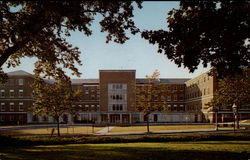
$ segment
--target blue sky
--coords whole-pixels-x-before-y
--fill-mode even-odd
[[[140,78],[150,74],[157,69],[160,73],[160,78],[192,78],[208,70],[210,68],[204,68],[201,66],[193,73],[189,73],[189,71],[183,67],[178,68],[177,65],[169,60],[162,54],[157,53],[157,46],[149,44],[146,40],[142,39],[139,34],[134,36],[130,34],[130,39],[124,44],[118,44],[113,42],[105,43],[105,39],[106,33],[100,33],[100,29],[98,21],[95,21],[91,27],[93,31],[92,36],[88,37],[79,32],[73,32],[71,37],[67,38],[69,42],[80,49],[81,53],[81,59],[83,66],[76,66],[82,74],[80,78],[98,78],[100,69],[136,69],[136,77]],[[148,30],[167,29],[167,24],[166,19],[168,11],[174,8],[178,8],[179,2],[143,2],[143,8],[134,10],[134,19],[136,26],[143,30]],[[30,73],[33,73],[35,58],[23,58],[21,61],[21,65],[15,68],[8,68],[4,67],[4,71],[7,72],[17,70],[24,70]],[[71,72],[67,70],[67,74],[74,78],[79,78],[70,75]]]

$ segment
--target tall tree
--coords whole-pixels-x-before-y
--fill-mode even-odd
[[[226,76],[231,74],[242,73],[242,66],[247,66],[250,61],[250,1],[244,0],[239,1],[237,0],[212,0],[206,1],[188,0],[180,0],[180,9],[174,9],[169,12],[167,20],[169,30],[146,31],[142,32],[142,37],[147,40],[152,44],[158,44],[158,52],[163,53],[172,61],[176,63],[178,67],[183,66],[188,68],[190,72],[194,71],[201,62],[205,68],[209,64],[214,68],[216,68],[220,76]]]
[[[250,80],[249,73],[248,75],[245,71],[243,75],[237,75],[223,78],[218,80],[218,88],[215,92],[214,96],[211,102],[207,104],[210,108],[212,110],[228,109],[232,109],[233,104],[235,104],[236,105],[238,109],[250,108]],[[238,121],[238,117],[237,120],[237,124],[239,124]]]
[[[70,80],[67,78],[57,77],[57,78],[53,84],[49,84],[44,82],[45,81],[41,78],[36,78],[33,83],[32,86],[34,90],[33,97],[35,101],[33,106],[30,108],[32,112],[36,115],[41,115],[52,116],[55,120],[57,123],[57,131],[59,137],[60,135],[60,117],[62,117],[65,113],[69,113],[73,114],[76,113],[79,108],[77,108],[72,104],[75,102],[80,99],[81,94],[81,90],[73,91],[72,89]]]
[[[76,75],[80,74],[75,65],[76,64],[81,64],[79,57],[80,52],[78,48],[73,46],[66,41],[65,37],[70,36],[72,31],[78,30],[87,36],[90,36],[92,32],[90,27],[97,15],[101,15],[102,19],[100,21],[101,32],[107,32],[106,42],[112,41],[119,43],[123,43],[130,38],[126,35],[126,30],[128,30],[133,34],[137,33],[139,30],[136,28],[132,19],[134,6],[132,1],[114,1],[110,2],[102,1],[15,1],[11,2],[5,1],[0,1],[0,26],[1,30],[0,35],[0,70],[1,72],[3,64],[6,63],[8,67],[14,67],[20,64],[20,58],[25,57],[36,57],[37,61],[35,66],[37,71],[49,76],[54,76],[59,65],[69,69]],[[141,8],[141,2],[136,2],[139,8]]]
[[[157,111],[161,111],[165,109],[164,106],[166,105],[167,95],[170,94],[169,90],[168,90],[166,85],[159,83],[159,77],[160,73],[158,71],[154,71],[152,75],[146,76],[147,82],[142,85],[138,86],[136,86],[136,109],[144,115],[145,118],[146,116],[147,126],[147,133],[151,132],[150,131],[149,126],[149,115],[153,112]]]

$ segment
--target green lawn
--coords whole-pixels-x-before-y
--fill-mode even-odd
[[[25,147],[5,147],[0,150],[0,159],[53,159],[64,160],[68,159],[72,159],[105,160],[109,159],[114,160],[120,160],[127,159],[131,160],[148,159],[154,160],[165,159],[179,159],[183,160],[188,159],[196,160],[194,159],[215,160],[224,160],[237,159],[248,160],[250,157],[250,141],[200,141],[196,142],[173,142],[151,143],[123,143],[101,144],[79,144],[57,145],[44,145]]]
[[[180,130],[197,129],[215,129],[215,126],[213,125],[168,125],[164,126],[150,126],[150,131],[159,131],[176,130]],[[147,130],[146,126],[133,126],[131,127],[116,127],[109,131],[112,133],[121,132],[146,132]]]
[[[50,135],[52,130],[52,128],[42,128],[40,129],[24,129],[9,131],[1,131],[0,135],[10,135],[14,136],[31,135]],[[92,127],[84,126],[80,126],[82,127],[76,127],[60,128],[60,132],[62,135],[73,134],[92,134],[93,132]],[[94,133],[104,128],[102,127],[94,127]],[[57,134],[57,128],[55,128],[54,133],[55,134]]]

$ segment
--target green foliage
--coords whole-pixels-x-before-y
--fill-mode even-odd
[[[73,103],[79,100],[82,94],[80,90],[74,91],[72,90],[71,86],[71,82],[69,78],[65,76],[64,75],[62,71],[57,78],[56,76],[55,83],[51,84],[45,83],[43,79],[37,76],[32,85],[32,87],[34,90],[33,97],[35,101],[33,106],[30,108],[34,114],[39,115],[49,115],[51,116],[57,121],[58,125],[58,135],[60,135],[59,128],[59,119],[63,114],[68,113],[74,114],[80,109],[75,107],[74,107]]]
[[[80,73],[75,65],[77,64],[81,64],[79,57],[80,52],[78,48],[73,46],[66,41],[65,36],[70,36],[70,32],[77,30],[89,37],[92,33],[90,27],[97,15],[101,16],[100,24],[101,32],[107,32],[107,42],[112,41],[112,40],[118,43],[124,43],[128,38],[125,31],[128,30],[133,34],[137,33],[139,30],[136,28],[132,19],[133,15],[133,2],[129,1],[125,2],[121,1],[110,2],[102,1],[69,1],[65,2],[59,1],[38,1],[34,2],[28,1],[16,1],[12,2],[4,1],[0,1],[0,15],[1,19],[0,24],[1,31],[0,52],[0,68],[6,62],[9,67],[14,67],[20,64],[20,58],[25,57],[35,57],[38,59],[36,63],[36,72],[43,73],[48,76],[54,76],[59,68],[59,65],[71,70],[74,74],[79,76]],[[141,8],[141,2],[136,2],[139,8]]]
[[[218,80],[218,88],[215,93],[214,96],[213,100],[209,103],[207,104],[212,108],[231,109],[233,104],[237,104],[235,105],[242,109],[250,107],[250,77],[245,72],[243,75],[239,75],[228,77],[223,78]]]
[[[168,14],[167,22],[168,22],[169,31],[163,30],[151,31],[153,30],[142,32],[142,37],[147,40],[152,44],[158,44],[159,49],[158,53],[164,53],[170,60],[175,62],[179,67],[183,65],[193,72],[201,62],[205,68],[209,64],[218,71],[219,75],[223,76],[241,73],[242,69],[241,66],[248,66],[250,59],[250,54],[249,50],[250,46],[250,1],[246,0],[239,1],[235,0],[228,1],[224,0],[198,1],[188,0],[190,1],[180,0],[180,8],[171,10]]]
[[[140,112],[141,112],[146,116],[155,111],[160,111],[164,110],[164,106],[166,105],[166,96],[170,93],[166,86],[167,85],[161,84],[158,81],[158,80],[160,73],[157,71],[155,71],[152,75],[148,76],[146,76],[147,81],[148,82],[144,84],[136,87],[136,109]]]

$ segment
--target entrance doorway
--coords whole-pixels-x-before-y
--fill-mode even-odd
[[[112,114],[114,115],[110,115],[110,123],[120,123],[120,115],[118,114]]]
[[[158,121],[158,117],[157,114],[154,114],[154,122],[157,122]]]
[[[129,115],[127,114],[123,114],[122,117],[122,123],[129,123]]]

